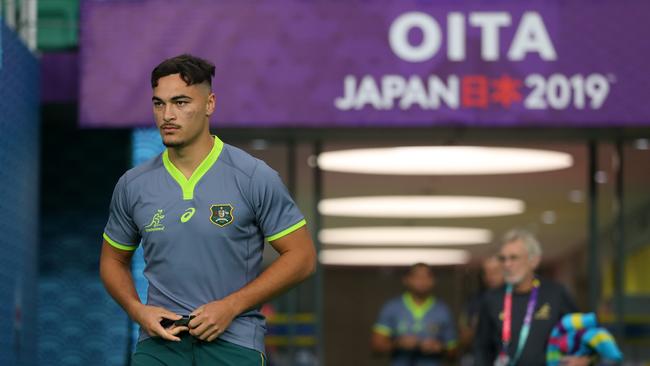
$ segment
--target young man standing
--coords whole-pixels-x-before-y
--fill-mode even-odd
[[[315,251],[303,217],[275,171],[259,160],[211,135],[209,131],[209,118],[215,109],[215,96],[210,88],[215,67],[205,60],[189,55],[183,55],[163,61],[151,73],[153,111],[157,127],[167,148],[161,155],[126,172],[119,180],[114,191],[100,259],[100,275],[109,293],[141,327],[141,335],[130,365],[263,365],[265,322],[257,307],[265,301],[308,277],[315,270]],[[145,275],[149,284],[147,304],[142,304],[136,293],[130,271],[132,253],[142,241],[146,264]],[[280,253],[279,258],[260,274],[263,247],[265,239]],[[184,316],[191,316],[189,323],[176,322]]]
[[[378,353],[391,354],[391,366],[436,366],[444,364],[444,356],[454,350],[457,342],[453,319],[447,305],[432,295],[435,282],[433,271],[427,264],[417,263],[410,267],[403,280],[407,291],[401,296],[388,301],[383,307],[377,321],[374,326],[371,342],[373,350]]]

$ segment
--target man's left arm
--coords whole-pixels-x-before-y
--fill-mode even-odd
[[[420,346],[422,352],[426,354],[432,354],[445,352],[449,355],[454,356],[457,346],[457,340],[456,331],[451,314],[447,307],[441,304],[440,307],[441,314],[439,328],[439,333],[435,339],[429,338],[423,340]]]
[[[453,319],[452,315],[448,308],[445,307],[446,311],[445,312],[444,322],[444,326],[442,330],[442,339],[444,343],[444,350],[450,354],[455,355],[458,347],[458,340],[457,331]]]
[[[316,266],[316,252],[309,231],[304,226],[289,234],[269,242],[280,255],[272,264],[255,279],[239,290],[222,299],[204,305],[198,308],[191,314],[196,316],[189,324],[191,334],[198,338],[209,342],[215,340],[220,334],[224,332],[236,316],[268,300],[307,278],[314,273]]]

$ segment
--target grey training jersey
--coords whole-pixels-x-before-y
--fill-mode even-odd
[[[109,244],[123,250],[134,250],[142,242],[145,261],[144,275],[149,281],[147,304],[162,307],[178,314],[186,315],[202,305],[223,298],[245,286],[259,275],[265,239],[273,241],[292,232],[305,225],[305,220],[276,172],[263,162],[232,146],[225,144],[216,136],[214,147],[190,178],[186,179],[170,161],[166,151],[157,157],[126,172],[118,181],[113,194],[108,222],[103,235]],[[256,308],[236,317],[221,338],[232,343],[264,352],[265,319]],[[140,340],[149,336],[141,332]]]
[[[433,339],[440,341],[448,349],[456,347],[456,332],[451,313],[445,303],[431,296],[421,305],[417,305],[413,299],[412,295],[407,292],[400,297],[392,299],[383,306],[378,319],[374,326],[373,331],[393,339],[403,336],[416,336],[418,340]],[[444,364],[441,355],[427,355],[416,352],[394,351],[391,360],[391,366],[438,366]]]

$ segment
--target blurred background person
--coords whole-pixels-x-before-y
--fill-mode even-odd
[[[531,366],[539,366],[546,365],[546,351],[549,338],[553,328],[565,314],[577,312],[577,307],[563,286],[538,276],[535,272],[539,265],[542,257],[542,249],[536,237],[531,233],[522,229],[512,229],[504,235],[498,258],[502,265],[505,285],[487,292],[481,302],[478,326],[474,343],[475,366],[510,366],[514,365]],[[571,357],[564,359],[562,365],[589,365],[589,357]]]
[[[486,258],[482,263],[480,276],[481,278],[481,288],[473,295],[469,299],[463,308],[463,312],[460,314],[459,325],[459,351],[463,353],[459,363],[464,366],[469,366],[474,364],[471,349],[472,344],[478,323],[478,319],[481,300],[487,291],[500,287],[504,284],[503,269],[496,255]]]
[[[442,365],[446,355],[452,355],[457,345],[456,332],[451,314],[446,304],[433,296],[433,290],[435,286],[435,277],[431,267],[423,263],[417,263],[410,267],[403,280],[406,291],[402,296],[391,299],[383,306],[378,319],[373,328],[371,344],[374,351],[381,354],[390,354],[391,366],[433,366]]]

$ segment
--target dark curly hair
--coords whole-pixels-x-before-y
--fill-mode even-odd
[[[157,87],[159,79],[165,76],[176,74],[180,74],[180,77],[185,81],[188,86],[197,84],[206,83],[211,87],[211,80],[215,73],[215,66],[210,62],[195,56],[188,54],[183,54],[178,56],[165,60],[153,69],[151,76],[151,84],[152,88]]]

